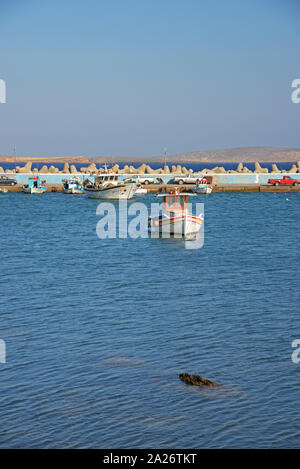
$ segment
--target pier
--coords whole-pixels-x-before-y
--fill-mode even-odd
[[[213,193],[238,192],[271,192],[275,193],[300,192],[300,185],[298,186],[285,185],[275,186],[269,184],[239,183],[241,184],[233,183],[225,183],[213,184]],[[186,191],[192,191],[196,184],[184,184],[182,185],[167,183],[162,184],[152,184],[141,186],[148,189],[149,193],[170,192],[176,187]],[[63,183],[47,183],[47,192],[58,193],[63,192]],[[22,187],[23,183],[19,183],[14,186],[1,186],[0,189],[6,189],[10,192],[22,192]]]
[[[286,185],[284,186],[280,186],[253,184],[221,184],[219,185],[213,185],[213,192],[276,192],[300,192],[300,186],[290,186]],[[149,189],[149,192],[169,192],[175,188],[173,187],[179,187],[186,191],[192,190],[196,186],[193,184],[183,185],[179,186],[175,184],[157,184],[145,186]]]

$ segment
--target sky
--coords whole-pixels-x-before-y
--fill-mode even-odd
[[[300,0],[50,0],[0,0],[0,78],[6,82],[6,103],[0,103],[0,154],[12,154],[15,145],[19,156],[58,156],[83,155],[88,157],[109,155],[126,156],[153,156],[162,154],[165,147],[169,154],[246,146],[263,146],[300,147],[300,104],[294,104],[291,99],[291,82],[300,76]]]

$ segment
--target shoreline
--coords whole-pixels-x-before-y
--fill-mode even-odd
[[[274,193],[287,192],[300,192],[300,186],[284,185],[275,186],[268,184],[269,174],[251,174],[247,175],[239,174],[238,175],[218,174],[210,173],[212,179],[213,193],[236,192],[270,192]],[[46,180],[47,188],[47,192],[53,192],[58,193],[63,192],[63,180],[69,179],[76,176],[82,181],[87,178],[87,174],[64,174],[39,174],[40,178]],[[148,189],[148,193],[170,192],[176,188],[189,192],[197,185],[195,184],[186,184],[170,183],[170,177],[162,176],[162,183],[151,184],[143,185],[143,187]],[[13,176],[17,181],[16,186],[9,186],[1,185],[0,189],[7,189],[8,192],[22,192],[22,186],[28,182],[28,178],[33,176],[30,172],[26,174],[17,174]],[[133,175],[131,174],[125,174],[119,177],[121,180]],[[283,174],[274,174],[272,176],[281,178]],[[299,175],[294,173],[294,177],[300,179]],[[93,180],[94,176],[89,175],[89,179]],[[151,176],[148,173],[143,176]],[[154,173],[152,177],[158,177]]]
[[[225,193],[234,192],[251,193],[255,192],[274,193],[300,193],[300,186],[276,186],[260,184],[224,184],[214,186],[212,193]],[[164,192],[168,193],[179,187],[178,185],[174,184],[150,184],[144,187],[148,189],[149,194]],[[63,193],[63,188],[62,184],[47,184],[47,193]],[[2,188],[6,188],[8,192],[15,192],[22,193],[22,184],[18,184],[15,186],[0,186],[0,193]],[[192,189],[196,186],[193,184],[179,186],[184,192],[192,192]]]

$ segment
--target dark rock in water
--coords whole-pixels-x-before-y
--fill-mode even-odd
[[[179,378],[187,384],[201,386],[219,386],[219,384],[215,382],[208,380],[199,375],[194,375],[186,373],[181,373],[183,374],[179,374]]]

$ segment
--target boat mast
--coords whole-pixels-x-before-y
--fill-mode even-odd
[[[16,174],[16,147],[14,147],[14,160],[15,172]]]

